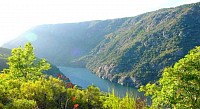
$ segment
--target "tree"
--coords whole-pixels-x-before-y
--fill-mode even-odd
[[[14,75],[16,76],[14,77],[23,77],[27,79],[35,79],[42,75],[42,73],[45,69],[46,70],[50,69],[50,64],[45,61],[45,59],[37,60],[33,52],[33,48],[31,44],[32,43],[27,43],[24,48],[21,47],[12,49],[11,55],[8,59],[8,63],[7,64],[9,65],[9,69],[4,70],[4,72],[8,72]]]
[[[86,96],[85,94],[87,100],[88,108],[90,109],[94,108],[98,108],[102,107],[101,104],[102,104],[100,100],[100,89],[97,87],[93,85],[90,86],[89,85],[85,91]]]
[[[4,73],[0,73],[0,108],[11,109],[52,109],[76,108],[91,109],[132,109],[136,107],[135,105],[136,103],[133,97],[127,96],[121,99],[114,95],[114,90],[112,94],[106,94],[101,92],[99,88],[93,85],[88,87],[87,89],[80,89],[76,86],[74,87],[72,83],[61,80],[64,78],[68,80],[69,78],[65,77],[59,73],[57,78],[50,76],[46,76],[41,73],[49,68],[49,64],[44,60],[40,60],[36,58],[33,52],[33,48],[30,43],[27,43],[24,48],[20,47],[12,50],[12,55],[8,59],[9,69],[4,70]]]
[[[9,105],[4,107],[6,109],[38,109],[36,102],[33,100],[21,99],[17,99],[15,100],[10,104]]]
[[[0,108],[13,109],[23,109],[27,108],[31,109],[40,108],[44,109],[47,108],[60,108],[64,106],[64,102],[66,98],[67,92],[66,94],[65,82],[59,79],[55,78],[51,76],[45,76],[43,73],[44,70],[48,70],[50,68],[50,64],[48,63],[43,59],[40,60],[35,57],[31,43],[27,43],[24,48],[21,47],[13,49],[10,57],[8,57],[8,62],[9,68],[2,71],[4,72],[0,74]]]
[[[165,107],[181,109],[199,109],[200,107],[200,47],[196,47],[196,48],[192,50],[182,59],[177,62],[173,67],[165,68],[161,78],[160,79],[160,80],[153,84],[149,83],[145,86],[140,87],[140,91],[145,91],[145,94],[148,95],[152,96],[152,104],[151,108],[155,109],[156,108],[165,108]]]

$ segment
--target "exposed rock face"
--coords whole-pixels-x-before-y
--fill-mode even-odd
[[[173,66],[173,64],[182,58],[193,48],[200,45],[200,16],[196,16],[200,14],[200,3],[194,3],[196,4],[185,5],[174,8],[158,10],[156,11],[140,15],[133,18],[127,19],[119,29],[111,33],[107,34],[101,42],[84,58],[86,62],[86,67],[96,73],[102,78],[124,85],[139,87],[140,85],[144,85],[150,82],[154,82],[160,78],[162,74],[163,69],[170,66]],[[111,62],[113,65],[111,66]]]
[[[111,81],[113,76],[111,70],[115,67],[112,65],[106,65],[99,67],[97,72],[96,73],[97,75],[103,79],[107,79]]]
[[[98,70],[96,72],[97,76],[98,76],[103,79],[106,79],[112,82],[113,82],[126,86],[132,86],[138,88],[141,84],[141,82],[140,84],[136,77],[132,77],[125,75],[117,76],[115,75],[114,77],[115,72],[113,72],[118,70],[116,70],[117,68],[113,65],[115,64],[110,64],[112,65],[104,65],[98,68]]]
[[[119,84],[124,85],[129,85],[127,86],[133,85],[134,81],[131,77],[126,76],[122,76],[118,81]]]
[[[29,30],[16,39],[4,45],[6,47],[12,48],[21,45],[27,41],[26,36],[29,36],[29,33],[35,34],[38,38],[37,40],[32,42],[37,51],[36,54],[39,57],[45,58],[56,65],[64,66],[85,67],[89,69],[100,77],[123,85],[139,87],[140,84],[144,85],[149,82],[153,82],[157,80],[161,77],[162,71],[165,67],[171,66],[185,55],[193,48],[200,45],[200,2],[198,3],[185,5],[174,8],[163,9],[152,12],[150,12],[133,17],[122,18],[118,19],[98,21],[92,21],[79,23],[61,24],[43,25],[35,27]]]

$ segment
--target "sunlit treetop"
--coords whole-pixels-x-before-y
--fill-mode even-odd
[[[8,59],[8,62],[9,68],[4,70],[4,72],[13,74],[16,77],[22,77],[28,79],[34,79],[38,78],[42,75],[44,70],[46,70],[50,69],[50,64],[45,61],[47,60],[43,59],[37,60],[36,59],[35,55],[33,51],[34,50],[31,44],[32,43],[28,43],[23,47],[25,48],[20,47],[12,49],[11,55]]]

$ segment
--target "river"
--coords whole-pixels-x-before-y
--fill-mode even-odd
[[[116,95],[120,96],[121,97],[125,96],[128,91],[129,95],[134,95],[136,97],[144,95],[136,90],[138,89],[131,87],[123,86],[116,83],[113,83],[107,80],[102,79],[97,76],[94,74],[89,70],[85,68],[79,68],[63,67],[59,66],[60,71],[64,73],[70,80],[73,84],[76,84],[82,87],[83,88],[87,88],[87,86],[92,85],[94,85],[100,88],[101,91],[106,92],[111,92],[113,88],[114,90]]]

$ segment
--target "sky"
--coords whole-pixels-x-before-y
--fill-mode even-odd
[[[183,4],[187,4],[191,3],[200,2],[200,0],[0,0],[0,47],[4,43],[15,38],[25,31],[34,26],[44,24],[68,23],[75,22],[80,22],[94,20],[101,20],[117,18],[128,17],[132,17],[143,13],[157,10],[162,8],[166,8],[178,6]]]

